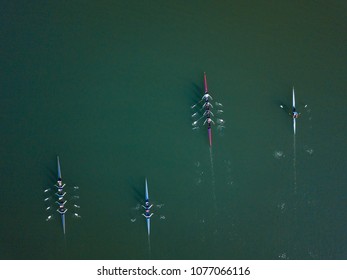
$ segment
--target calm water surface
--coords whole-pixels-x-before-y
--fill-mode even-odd
[[[284,1],[280,3],[237,1],[131,1],[84,1],[48,3],[44,1],[9,1],[2,7],[0,32],[2,44],[1,52],[0,99],[1,114],[0,163],[2,221],[0,227],[0,259],[343,259],[347,258],[346,225],[346,111],[347,7],[345,1]],[[223,103],[225,129],[220,131],[213,127],[213,148],[209,149],[206,129],[192,130],[191,106],[203,96],[203,71],[206,71],[210,90],[215,102]],[[56,209],[53,185],[56,179],[56,155],[60,157],[67,195],[66,236],[62,231],[61,221]],[[142,208],[145,176],[148,180],[152,209],[150,248]],[[291,119],[279,105],[291,106],[291,90],[295,85],[297,108],[301,115],[297,123],[297,134],[294,139]]]

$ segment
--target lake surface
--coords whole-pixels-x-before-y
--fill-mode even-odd
[[[346,222],[347,179],[346,170],[347,148],[346,144],[347,6],[345,1],[269,1],[81,1],[48,3],[44,1],[9,1],[3,5],[0,30],[1,37],[0,114],[0,165],[2,221],[0,227],[0,259],[347,259]],[[193,131],[192,105],[199,101],[204,92],[203,75],[206,71],[215,113],[218,109],[214,102],[223,103],[223,114],[214,117],[225,120],[225,128],[220,130],[213,126],[213,147],[209,148],[206,126]],[[65,237],[55,201],[56,159],[59,154],[67,195],[66,232]],[[147,176],[152,209],[150,245],[141,205],[144,201],[144,181]],[[292,86],[295,87],[297,110],[301,113],[294,138],[291,117],[279,107],[281,103],[291,108]],[[45,221],[50,214],[54,219]]]

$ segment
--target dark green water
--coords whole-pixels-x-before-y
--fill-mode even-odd
[[[188,1],[58,1],[54,4],[45,1],[8,1],[2,4],[0,32],[1,36],[0,99],[1,158],[0,162],[1,196],[0,259],[332,259],[347,259],[346,222],[346,146],[347,4],[343,1]],[[190,106],[202,95],[205,70],[213,100],[223,104],[226,129],[221,132],[213,129],[213,148],[209,151],[206,128],[193,132]],[[65,237],[58,213],[46,211],[47,204],[56,207],[54,200],[43,202],[49,194],[42,192],[56,181],[56,155],[59,155],[68,198]],[[145,176],[148,180],[154,215],[151,220],[151,254],[149,252],[145,220],[135,208],[143,202]],[[291,105],[291,88],[295,86],[298,111],[302,113],[297,123],[297,134],[294,140],[291,118],[278,107],[282,103]],[[83,218],[73,218],[75,211]],[[81,205],[81,209],[74,209],[73,204]],[[46,223],[49,214],[55,217]]]

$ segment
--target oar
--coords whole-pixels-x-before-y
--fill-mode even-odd
[[[204,100],[200,100],[200,101],[192,106],[191,107],[192,110],[194,108],[199,104]]]

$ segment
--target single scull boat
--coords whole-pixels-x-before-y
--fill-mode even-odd
[[[143,207],[145,208],[145,212],[146,213],[142,214],[146,219],[147,226],[148,238],[150,235],[150,219],[153,214],[154,213],[150,213],[150,208],[154,205],[150,205],[149,202],[148,188],[147,177],[145,180],[145,205]]]

